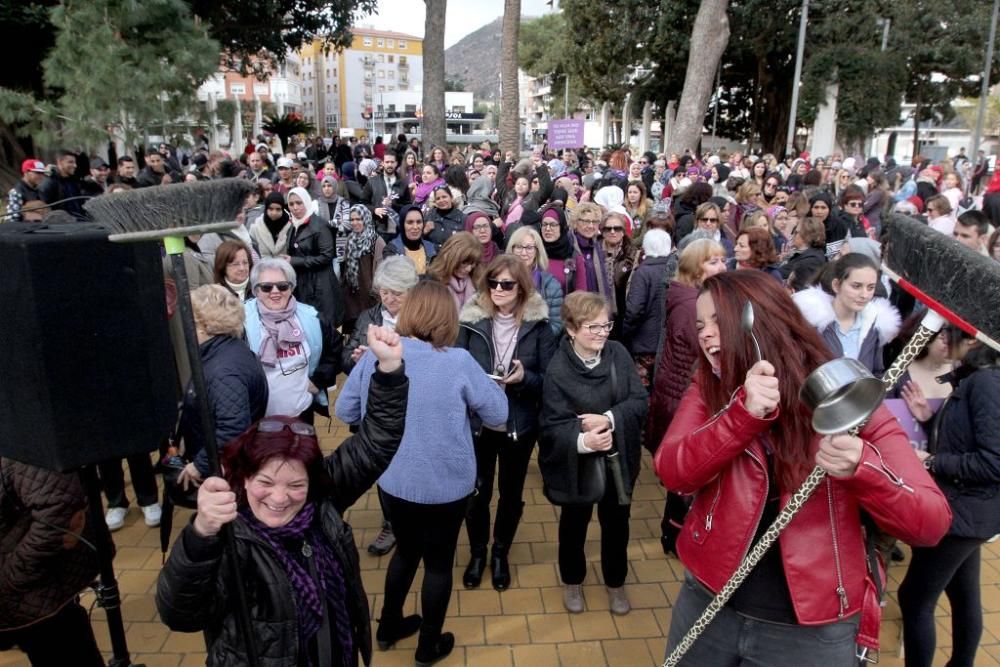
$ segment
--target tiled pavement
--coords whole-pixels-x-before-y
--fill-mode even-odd
[[[482,589],[470,591],[461,588],[461,575],[469,553],[463,529],[455,566],[456,583],[445,628],[456,635],[457,645],[453,655],[440,663],[443,667],[466,665],[478,667],[600,667],[650,667],[662,663],[672,604],[684,573],[679,561],[663,557],[658,538],[663,491],[652,472],[647,455],[634,496],[631,521],[630,566],[627,589],[634,610],[626,617],[611,616],[599,570],[599,527],[594,519],[586,547],[591,566],[584,589],[588,609],[580,615],[570,615],[563,609],[557,567],[557,510],[542,496],[540,475],[534,463],[530,468],[524,497],[527,504],[512,554],[513,586],[501,595],[489,586],[488,573]],[[118,549],[115,565],[122,593],[128,644],[134,661],[150,667],[191,667],[205,663],[202,635],[172,632],[158,621],[153,598],[160,561],[158,530],[146,528],[137,509],[131,509],[124,528],[113,535]],[[985,629],[977,666],[1000,665],[1000,543],[986,547],[982,571]],[[894,592],[905,571],[905,564],[891,569],[890,600],[884,614],[882,666],[902,666],[899,656],[900,615]],[[380,516],[376,494],[369,491],[347,515],[361,546],[368,544],[379,530]],[[362,549],[363,580],[375,615],[381,608],[385,569],[390,557],[371,557]],[[409,638],[387,653],[375,651],[374,667],[412,666],[416,638]],[[937,666],[946,663],[950,641],[950,623],[946,600],[939,610]],[[321,418],[318,425],[324,450],[332,449],[348,435],[346,427],[335,421],[329,433]],[[93,609],[94,628],[103,650],[111,651],[103,610]],[[0,667],[27,667],[27,660],[16,651],[0,652]],[[408,614],[416,610],[420,579],[419,572],[408,605]],[[186,512],[177,511],[175,531],[186,522]],[[93,603],[93,594],[86,595],[85,604]]]

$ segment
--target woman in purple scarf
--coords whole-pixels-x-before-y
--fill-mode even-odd
[[[613,319],[617,312],[614,285],[608,286],[608,275],[605,265],[605,254],[598,234],[604,213],[599,205],[590,203],[580,203],[571,213],[574,230],[572,239],[583,260],[584,274],[586,278],[586,291],[602,295],[607,300],[610,315]]]
[[[343,513],[362,496],[389,465],[403,437],[409,383],[404,373],[399,335],[374,325],[368,332],[368,345],[379,361],[369,391],[369,406],[362,428],[324,460],[313,427],[291,417],[269,417],[252,426],[224,449],[224,477],[208,477],[199,488],[197,514],[181,533],[158,580],[156,603],[162,620],[169,628],[184,632],[206,631],[207,665],[247,665],[246,637],[237,629],[236,597],[232,595],[232,567],[242,570],[252,626],[250,636],[256,654],[264,663],[300,667],[356,667],[360,661],[370,665],[372,649],[368,600],[361,578],[357,549]],[[393,630],[392,642],[417,632],[422,617],[415,615],[404,618]],[[237,545],[235,561],[224,557],[220,529],[231,522]]]
[[[434,163],[427,163],[421,169],[421,183],[411,183],[413,204],[422,207],[428,203],[428,199],[436,187],[445,185],[440,169]]]

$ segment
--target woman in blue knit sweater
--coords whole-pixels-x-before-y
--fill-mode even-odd
[[[458,335],[458,321],[453,299],[445,285],[428,281],[413,287],[399,313],[395,330],[402,336],[403,353],[410,382],[405,431],[399,450],[378,483],[392,517],[397,546],[386,572],[385,597],[376,638],[380,648],[386,650],[398,640],[421,630],[416,655],[416,665],[429,665],[449,654],[454,646],[454,635],[442,632],[452,587],[453,565],[459,532],[476,480],[476,460],[473,446],[470,413],[487,425],[506,425],[509,405],[503,389],[487,375],[465,349],[452,348]],[[336,415],[346,423],[359,423],[364,415],[366,398],[376,359],[366,351],[350,375],[336,403]],[[425,569],[421,593],[422,619],[415,615],[403,619],[403,606],[421,559]]]

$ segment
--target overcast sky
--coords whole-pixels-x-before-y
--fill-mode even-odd
[[[446,48],[455,44],[468,34],[502,16],[504,7],[504,0],[449,0],[446,22],[445,41]],[[360,20],[359,25],[371,26],[377,29],[390,30],[423,37],[425,13],[425,3],[421,0],[379,0],[379,13]],[[550,10],[546,0],[521,0],[522,16],[540,16]]]

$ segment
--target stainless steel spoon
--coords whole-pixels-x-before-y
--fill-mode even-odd
[[[762,360],[762,355],[760,346],[754,332],[754,323],[755,317],[752,302],[748,300],[745,305],[742,312],[741,323],[743,329],[751,338],[755,350],[756,358],[758,362]]]

